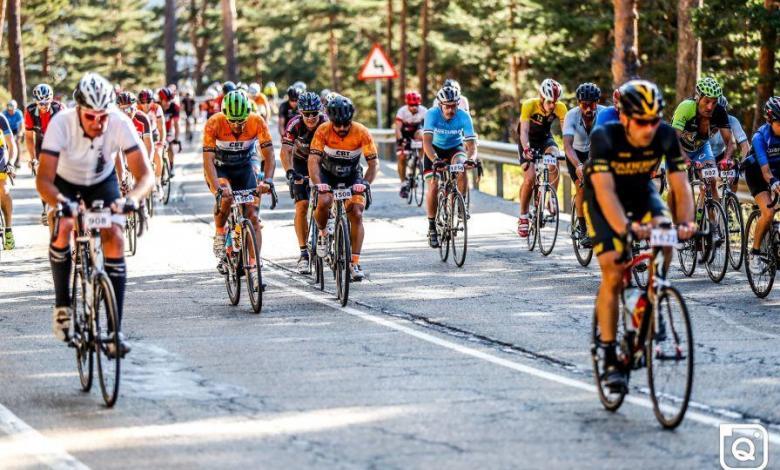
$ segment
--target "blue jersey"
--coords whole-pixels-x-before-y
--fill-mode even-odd
[[[423,129],[423,134],[433,134],[433,145],[442,149],[450,149],[461,145],[464,141],[473,140],[477,138],[473,128],[473,124],[470,115],[461,109],[457,110],[455,116],[449,120],[445,119],[439,106],[428,110],[425,115]]]
[[[7,109],[2,112],[2,114],[7,120],[10,126],[11,131],[16,134],[20,131],[23,120],[23,113],[17,109],[13,114],[9,114]]]
[[[774,134],[771,125],[767,123],[760,127],[753,136],[752,141],[752,146],[751,155],[745,160],[753,163],[757,162],[760,166],[767,165],[775,167],[780,165],[780,136]]]
[[[602,126],[609,123],[614,122],[619,122],[619,113],[615,107],[616,106],[609,106],[600,111],[597,115],[595,123],[593,127]]]

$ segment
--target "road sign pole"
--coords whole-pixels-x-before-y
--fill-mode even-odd
[[[376,94],[376,100],[377,122],[377,129],[383,129],[382,114],[382,99],[381,80],[375,80]]]

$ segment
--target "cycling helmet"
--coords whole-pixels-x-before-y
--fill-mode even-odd
[[[715,98],[719,98],[722,94],[722,89],[718,81],[713,78],[709,77],[704,77],[699,79],[696,83],[696,95],[697,99],[701,97]]]
[[[300,90],[301,90],[300,93],[307,91],[307,86],[304,82],[300,81],[297,81],[291,86]]]
[[[546,101],[550,101],[555,102],[559,99],[562,93],[562,88],[560,84],[556,81],[549,78],[542,81],[539,90],[540,94]]]
[[[137,100],[134,94],[130,92],[125,91],[118,94],[116,99],[116,103],[121,106],[130,105],[135,104]]]
[[[211,100],[217,99],[219,95],[218,91],[213,89],[208,89],[205,94],[206,98],[206,99]]]
[[[13,108],[17,108],[18,106],[17,101],[13,99],[11,99],[7,104],[7,106]]]
[[[325,100],[327,96],[331,93],[331,90],[326,88],[321,90],[319,95],[322,100]]]
[[[582,101],[595,102],[599,101],[601,97],[601,92],[600,88],[596,85],[590,82],[586,82],[579,85],[576,90],[576,97],[578,101]]]
[[[333,99],[338,96],[340,96],[338,93],[334,92],[330,92],[325,98],[325,103],[326,105]]]
[[[144,89],[139,92],[138,97],[138,102],[142,104],[145,104],[150,103],[154,100],[153,93],[151,89]]]
[[[453,79],[446,79],[443,84],[442,87],[451,87],[457,89],[460,93],[461,89],[460,83]]]
[[[422,97],[421,96],[418,92],[414,91],[411,91],[406,93],[405,98],[405,103],[410,106],[413,106],[420,105],[422,101]]]
[[[248,91],[248,85],[242,82],[238,82],[236,85],[236,88],[240,90]]]
[[[726,99],[725,95],[721,95],[718,99],[718,100],[717,104],[721,106],[726,110],[730,109],[729,108],[729,106],[727,98]]]
[[[161,88],[157,91],[157,95],[160,101],[170,101],[173,99],[174,95],[170,88],[164,87],[162,88]]]
[[[662,117],[665,104],[660,91],[655,84],[646,80],[631,80],[620,87],[620,102],[621,112],[627,116],[632,118],[647,119],[653,119]]]
[[[780,119],[780,96],[772,96],[766,103],[764,107],[765,115],[766,119],[770,122],[779,121]]]
[[[345,97],[339,95],[330,100],[327,105],[327,114],[330,121],[339,125],[349,124],[352,120],[355,110],[354,106],[351,100]]]
[[[87,108],[100,111],[107,110],[115,101],[115,95],[113,87],[109,82],[97,73],[87,72],[81,79],[74,93],[74,98],[78,105]]]
[[[261,92],[261,88],[259,84],[255,82],[256,83],[251,83],[248,87],[248,91],[251,96],[255,96]]]
[[[437,98],[440,104],[458,102],[460,99],[460,94],[459,90],[453,87],[445,86],[439,90],[437,94]]]
[[[53,89],[47,84],[43,83],[34,87],[32,94],[35,101],[47,101],[52,100],[53,96]]]
[[[303,91],[296,87],[292,86],[287,89],[287,96],[289,100],[298,100],[300,94],[304,92]]]
[[[244,121],[249,117],[250,111],[250,105],[249,100],[246,94],[239,90],[234,90],[225,95],[222,102],[222,112],[229,121]]]
[[[316,93],[312,92],[305,92],[299,96],[298,101],[298,109],[303,112],[307,112],[320,111],[322,107],[322,103],[320,97]]]
[[[222,88],[222,95],[226,95],[230,92],[236,90],[236,86],[234,82],[230,81],[227,81],[222,84],[221,90]]]

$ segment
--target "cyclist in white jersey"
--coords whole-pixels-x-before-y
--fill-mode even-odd
[[[153,187],[153,177],[144,146],[130,119],[116,107],[113,86],[98,74],[88,72],[80,81],[75,93],[77,107],[61,111],[52,119],[43,140],[36,185],[41,197],[52,207],[62,204],[64,215],[69,212],[70,204],[79,194],[89,208],[94,201],[103,201],[104,207],[111,207],[115,213],[121,213],[127,208],[138,208],[138,203]],[[55,288],[55,307],[53,313],[53,328],[56,338],[67,341],[71,315],[69,284],[72,261],[69,243],[73,224],[72,217],[63,217],[52,237],[49,254]],[[120,326],[122,317],[126,278],[126,267],[124,257],[124,216],[113,215],[113,227],[102,231],[105,270],[111,281],[116,296]],[[115,153],[124,152],[128,167],[137,182],[125,198],[121,198],[115,168]],[[120,355],[130,351],[120,332]]]
[[[461,94],[458,103],[458,108],[466,112],[466,113],[470,113],[470,106],[469,101],[465,96]],[[460,84],[456,80],[450,79],[446,79],[441,87],[451,87],[457,89],[460,94],[461,90]],[[431,109],[439,107],[439,102],[438,98],[435,98],[432,105]]]

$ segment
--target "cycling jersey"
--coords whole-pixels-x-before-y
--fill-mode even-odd
[[[86,186],[94,185],[108,178],[115,170],[115,154],[120,151],[126,154],[138,149],[146,156],[146,151],[129,117],[116,108],[109,109],[104,133],[93,139],[86,136],[80,122],[77,108],[62,110],[53,117],[43,138],[41,153],[58,158],[56,175],[69,183]]]
[[[0,129],[2,132],[2,137],[0,137],[0,173],[4,173],[8,162],[8,156],[6,151],[4,135],[13,135],[10,124],[2,113],[0,113]]]
[[[353,121],[346,136],[342,138],[333,130],[331,121],[320,125],[315,133],[310,145],[310,152],[321,157],[321,167],[327,172],[339,178],[347,177],[355,174],[360,163],[361,154],[368,161],[376,159],[378,154],[376,146],[367,128],[361,124]]]
[[[413,114],[410,110],[408,105],[403,105],[397,112],[395,120],[400,123],[402,132],[409,134],[414,134],[423,124],[427,110],[424,106],[420,105],[417,106],[417,112]]]
[[[765,123],[754,134],[752,140],[752,148],[750,154],[745,160],[746,164],[757,164],[760,166],[766,165],[775,166],[780,166],[780,136],[774,134],[771,124]]]
[[[737,118],[731,115],[728,115],[729,124],[732,132],[732,140],[734,140],[738,146],[742,143],[748,140],[747,136]],[[709,140],[713,154],[717,157],[725,152],[726,145],[720,132],[716,132]]]
[[[452,119],[446,120],[440,107],[430,108],[426,113],[423,126],[423,134],[433,134],[433,145],[443,149],[448,149],[462,145],[464,141],[471,141],[477,139],[473,126],[472,119],[468,113],[459,108]]]
[[[217,167],[242,166],[249,162],[257,152],[256,148],[272,147],[272,139],[268,128],[264,120],[258,114],[250,114],[239,136],[233,133],[226,117],[223,113],[218,113],[207,120],[203,133],[203,152],[213,152],[216,156],[215,163]]]
[[[709,121],[709,130],[704,134],[700,133],[699,128],[699,115],[697,111],[697,102],[691,98],[680,103],[674,113],[672,124],[673,128],[680,131],[680,142],[685,152],[695,152],[707,145],[710,138],[721,129],[730,129],[728,115],[724,107],[717,104]]]
[[[270,115],[270,108],[269,104],[268,99],[263,93],[258,93],[252,100],[256,107],[257,111],[263,118],[267,120]]]
[[[315,133],[319,126],[328,120],[326,115],[320,114],[316,125],[313,129],[309,129],[305,124],[301,115],[296,116],[288,123],[281,144],[293,147],[293,154],[295,158],[305,161],[309,158],[310,146]]]
[[[595,125],[598,116],[606,107],[597,104],[594,119],[591,124],[591,128],[586,128],[585,122],[582,115],[582,112],[579,106],[573,108],[567,112],[562,127],[562,135],[574,137],[572,145],[574,149],[580,152],[588,152],[590,148],[590,138],[589,133]]]
[[[26,131],[36,131],[36,137],[40,136],[46,133],[49,123],[54,115],[63,109],[61,103],[55,101],[50,104],[50,109],[46,111],[42,111],[36,103],[32,103],[27,106],[24,118]]]
[[[166,109],[162,109],[162,105],[161,107],[164,118],[166,132],[168,135],[172,135],[172,123],[174,119],[178,119],[180,116],[180,106],[174,102],[170,101]]]
[[[189,117],[193,115],[195,107],[195,102],[194,98],[188,96],[181,99],[181,106],[184,111],[186,116]]]
[[[298,114],[297,104],[295,108],[290,105],[289,101],[283,101],[279,106],[279,118],[284,126]]]
[[[7,109],[2,112],[3,116],[7,119],[13,134],[18,135],[21,128],[22,123],[24,120],[24,116],[20,109],[16,109],[14,113],[10,114]]]
[[[461,95],[458,102],[458,108],[468,113],[470,112],[470,105],[469,101],[465,96]],[[439,107],[439,102],[438,98],[435,98],[433,102],[431,107],[434,108]]]
[[[546,141],[551,134],[551,127],[553,122],[557,119],[562,127],[567,111],[567,107],[560,101],[556,101],[554,111],[547,115],[543,108],[541,98],[533,98],[523,102],[521,109],[521,122],[530,122],[528,134],[528,138],[532,147],[538,147],[536,144]]]
[[[143,113],[137,111],[132,119],[134,126],[140,136],[151,135],[151,126],[150,121],[147,116]]]
[[[607,107],[597,115],[596,121],[594,127],[598,126],[602,126],[609,123],[614,122],[619,122],[619,112],[615,106]]]

